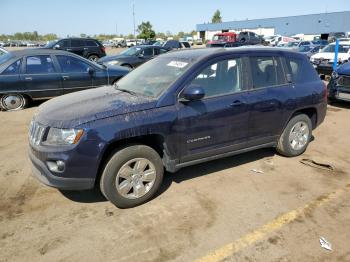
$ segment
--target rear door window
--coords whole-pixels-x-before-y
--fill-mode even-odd
[[[86,46],[95,47],[99,45],[95,42],[96,41],[91,40],[86,40],[85,43],[86,41]]]
[[[85,42],[84,40],[76,39],[72,39],[71,42],[71,47],[81,47],[85,46]]]
[[[37,74],[54,73],[55,71],[52,59],[49,55],[41,55],[37,56],[30,56],[26,58],[26,73],[29,74]]]
[[[67,73],[87,73],[88,69],[90,66],[90,65],[74,57],[68,56],[57,55],[57,59],[61,68],[62,72]]]
[[[252,75],[253,87],[254,89],[281,85],[287,83],[283,75],[283,71],[282,66],[280,62],[276,57],[269,56],[263,57],[250,57],[250,66]]]

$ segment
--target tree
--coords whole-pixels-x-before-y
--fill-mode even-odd
[[[139,33],[138,37],[142,39],[153,39],[155,36],[156,35],[154,29],[153,31],[152,26],[150,22],[148,21],[144,22],[143,22],[139,25],[138,26],[137,32]]]
[[[166,39],[166,37],[165,33],[161,32],[159,32],[156,34],[156,38]]]
[[[221,23],[222,21],[221,13],[220,10],[216,10],[212,18],[212,23]]]

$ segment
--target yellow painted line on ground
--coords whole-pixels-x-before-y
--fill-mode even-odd
[[[213,251],[204,257],[200,258],[195,262],[218,262],[223,260],[231,256],[245,248],[266,237],[266,235],[271,233],[283,227],[283,226],[292,222],[307,212],[309,212],[337,197],[345,192],[349,188],[350,184],[343,188],[342,188],[327,195],[322,196],[311,202],[302,207],[298,208],[287,213],[281,215],[275,219],[259,228],[249,233],[235,241],[224,246],[218,249]]]

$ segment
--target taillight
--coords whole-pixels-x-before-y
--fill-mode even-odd
[[[105,49],[106,50],[104,46],[101,46],[101,51],[105,53]]]

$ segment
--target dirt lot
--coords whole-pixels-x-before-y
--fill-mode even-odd
[[[350,107],[345,105],[329,106],[325,123],[314,132],[315,140],[304,155],[296,158],[285,158],[275,154],[274,150],[262,150],[183,169],[175,174],[167,174],[160,194],[152,201],[136,208],[124,210],[118,209],[103,199],[98,192],[63,192],[44,186],[31,177],[30,165],[27,156],[27,128],[36,107],[19,112],[0,113],[0,261],[185,261],[193,261],[199,259],[204,262],[225,260],[230,261],[350,261],[350,248],[348,240],[350,229],[350,158],[349,121]],[[332,172],[313,168],[300,163],[301,158],[309,158],[320,162],[332,164],[336,169]],[[319,239],[322,235],[333,244],[333,252],[320,248]],[[253,173],[251,169],[263,170],[263,174]]]

